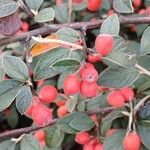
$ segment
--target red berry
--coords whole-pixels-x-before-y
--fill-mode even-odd
[[[97,96],[98,88],[98,86],[96,82],[90,83],[86,82],[82,82],[81,85],[81,90],[80,88],[81,95],[85,97],[85,98],[89,98]]]
[[[135,132],[131,132],[127,135],[126,135],[123,141],[124,149],[127,150],[140,150],[140,147],[141,143],[139,135]]]
[[[55,104],[59,107],[64,106],[66,102],[66,100],[57,100],[59,101],[55,101]]]
[[[66,106],[62,106],[58,108],[57,111],[57,116],[60,118],[64,117],[68,112],[68,109],[67,111]]]
[[[93,143],[89,142],[87,143],[83,146],[83,150],[94,150],[94,146]]]
[[[106,136],[111,136],[116,130],[117,129],[112,129],[114,128],[110,129],[106,132]]]
[[[112,50],[113,46],[113,36],[108,34],[103,34],[99,35],[96,37],[95,44],[96,51],[103,56],[105,56],[109,54]]]
[[[63,83],[63,89],[65,93],[65,94],[70,95],[78,93],[80,90],[80,81],[78,77],[74,75],[70,75],[66,77]]]
[[[72,2],[76,3],[80,3],[84,0],[72,0]]]
[[[106,99],[108,104],[114,107],[122,107],[124,105],[125,101],[125,99],[121,92],[116,90],[117,91],[112,91],[107,97]]]
[[[132,1],[134,6],[137,7],[139,7],[141,4],[141,0],[134,0]]]
[[[147,7],[146,10],[146,15],[150,16],[150,7]]]
[[[75,141],[79,144],[83,145],[90,141],[90,135],[86,132],[80,132],[78,133],[77,133],[75,137]]]
[[[86,6],[89,11],[94,11],[98,10],[102,2],[102,0],[87,0],[87,2]]]
[[[44,105],[36,105],[38,106],[34,106],[32,109],[32,118],[34,122],[37,126],[41,126],[45,124],[51,120],[52,120],[52,112],[49,108]]]
[[[39,130],[34,133],[34,137],[39,141],[41,141],[45,139],[45,132],[43,130]]]
[[[97,54],[89,54],[87,58],[88,62],[93,63],[95,63],[101,61],[101,56]]]
[[[63,0],[55,0],[56,5],[60,5],[63,4]]]
[[[92,67],[90,67],[85,69],[84,69],[82,73],[82,80],[90,83],[95,82],[97,81],[98,77],[98,73],[96,69]]]
[[[49,85],[42,87],[38,93],[39,97],[40,98],[42,102],[46,103],[50,103],[54,100],[56,99],[57,95],[57,91],[55,87],[50,85]]]
[[[21,29],[21,30],[25,32],[28,31],[29,27],[29,24],[27,22],[23,21],[22,20]]]
[[[103,150],[103,145],[101,143],[97,143],[94,150]]]
[[[134,96],[134,92],[132,88],[128,87],[123,87],[125,88],[120,89],[120,91],[125,98],[125,101],[131,101],[132,100]]]

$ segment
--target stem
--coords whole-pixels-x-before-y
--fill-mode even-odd
[[[149,97],[150,99],[150,95],[147,96],[143,98],[143,99],[139,101],[137,105],[134,107],[134,116],[136,113],[139,109],[145,102]]]
[[[75,49],[83,49],[83,46],[73,43],[68,42],[66,41],[54,39],[46,39],[39,37],[41,38],[32,36],[31,38],[35,41],[41,43],[58,43],[69,46],[73,47]]]
[[[143,74],[144,74],[150,77],[150,71],[149,71],[137,64],[136,63],[135,68],[136,68]]]
[[[42,35],[48,35],[64,27],[70,27],[74,29],[81,30],[83,26],[86,26],[86,29],[92,29],[99,28],[102,23],[103,23],[104,19],[101,19],[94,22],[89,21],[87,22],[77,22],[73,23],[57,24],[53,24],[36,29],[28,32],[23,33],[19,35],[17,35],[6,37],[0,39],[0,46],[7,45],[11,43],[18,42],[16,41],[21,41],[27,38],[28,37]],[[150,17],[146,17],[136,16],[131,15],[127,16],[121,16],[119,17],[121,25],[132,24],[141,24],[150,23]]]

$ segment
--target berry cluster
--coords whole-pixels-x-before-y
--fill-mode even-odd
[[[34,122],[37,126],[42,126],[48,122],[50,122],[52,119],[52,111],[44,104],[49,104],[56,99],[57,95],[57,91],[55,87],[50,85],[47,85],[40,89],[40,91],[38,93],[38,97],[33,97],[32,99],[32,103],[28,108],[25,113],[25,115],[26,115],[32,118]]]

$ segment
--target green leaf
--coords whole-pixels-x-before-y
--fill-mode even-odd
[[[106,137],[106,138],[103,144],[103,149],[106,150],[124,150],[123,145],[123,140],[126,134],[126,130],[118,130],[115,132],[110,136]]]
[[[46,140],[45,138],[46,142],[46,144],[49,148],[53,148],[52,149],[60,146],[63,141],[65,135],[64,131],[63,131],[60,129],[56,127],[51,127],[47,129],[46,132]]]
[[[96,109],[108,107],[108,106],[105,99],[107,98],[105,98],[106,96],[102,94],[99,95],[93,98],[86,101],[87,104],[86,107],[87,110],[96,110]]]
[[[14,56],[6,56],[3,58],[3,62],[2,63],[4,71],[11,77],[16,80],[21,81],[27,81],[29,77],[29,74],[28,69],[25,63],[20,59]]]
[[[12,129],[16,128],[17,125],[19,120],[19,117],[15,107],[12,107],[8,116],[7,117],[7,121],[9,125]]]
[[[123,13],[133,13],[134,12],[132,4],[132,1],[130,0],[113,0],[113,8],[114,8],[116,12]]]
[[[42,4],[44,0],[25,0],[26,4],[28,5],[30,9],[37,11],[40,7]]]
[[[3,80],[5,81],[1,81],[0,84],[0,111],[2,111],[8,107],[10,106],[10,105],[14,100],[18,93],[20,89],[23,85],[23,83],[13,80]]]
[[[149,40],[150,34],[150,27],[148,27],[144,32],[141,39],[141,44],[140,51],[141,55],[143,55],[150,54],[150,48],[149,50],[150,44]]]
[[[1,0],[0,3],[0,18],[6,17],[14,13],[18,10],[19,6],[17,3],[11,0]]]
[[[116,109],[112,111],[102,119],[101,129],[101,133],[104,137],[106,134],[106,133],[110,127],[111,127],[114,120],[123,116],[124,116],[122,112],[122,111],[126,111],[126,110],[123,106],[123,108]]]
[[[47,8],[40,10],[36,16],[34,18],[35,22],[41,23],[44,22],[53,21],[54,17],[55,17],[55,13],[53,9],[49,7],[50,8]]]
[[[56,32],[57,37],[58,35],[59,37],[59,38],[65,41],[72,42],[73,43],[79,40],[80,36],[78,32],[75,30],[71,28],[65,27],[60,29]]]
[[[35,71],[35,80],[39,80],[43,79],[50,78],[60,73],[69,71],[73,69],[74,70],[75,68],[75,70],[79,68],[79,62],[83,59],[82,55],[82,51],[78,50],[74,51],[70,51],[70,49],[59,47],[60,48],[56,48],[40,56],[35,66],[34,73]]]
[[[69,112],[73,112],[78,102],[78,96],[77,95],[73,95],[72,97],[71,95],[69,99],[68,99],[66,103],[66,107]]]
[[[81,114],[77,116],[72,120],[71,119],[70,126],[77,130],[82,131],[88,131],[92,129],[95,125],[94,121],[87,115],[83,113],[79,113]]]
[[[101,73],[98,80],[98,84],[101,86],[112,88],[120,88],[126,86],[130,86],[133,82],[137,80],[140,74],[139,71],[138,71],[134,68],[133,67],[125,68],[117,66],[110,66]]]
[[[118,14],[113,14],[107,18],[103,23],[101,26],[100,33],[101,34],[105,34],[118,35],[120,30],[120,24],[119,19],[117,15]]]
[[[69,123],[76,117],[80,114],[78,113],[72,113],[68,115],[67,115],[63,118],[59,120],[58,121],[56,125],[56,127],[60,128],[62,130],[67,133],[72,134],[76,134],[78,131],[79,133],[79,131],[75,129],[71,126],[70,125]]]
[[[34,138],[35,137],[30,134],[25,134],[27,135],[24,135],[21,141],[20,148],[22,150],[40,150],[40,146],[38,142],[38,141]]]
[[[58,61],[51,66],[57,71],[62,72],[68,71],[75,68],[79,68],[80,66],[80,62],[74,59],[65,59]]]
[[[150,144],[149,140],[150,136],[150,127],[149,126],[145,126],[139,125],[138,128],[138,130],[140,137],[141,140],[144,145],[145,146],[149,149],[150,148]]]
[[[29,86],[26,85],[22,87],[18,94],[16,98],[16,107],[20,113],[21,114],[23,114],[27,109],[30,105],[32,100],[32,95],[31,90]]]
[[[57,7],[57,5],[54,7],[55,11],[55,16],[56,20],[60,22],[61,23],[66,23],[68,20],[68,5],[66,4],[61,4],[63,5],[58,5]]]
[[[73,10],[76,11],[80,11],[86,8],[86,0],[81,1],[83,2],[77,3],[73,3]]]
[[[7,140],[1,143],[0,144],[0,150],[15,150],[16,143],[10,140]]]
[[[5,75],[5,73],[2,67],[0,67],[0,81],[2,81],[4,79]]]

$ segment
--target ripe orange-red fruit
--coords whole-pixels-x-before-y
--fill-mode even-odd
[[[132,88],[128,87],[123,87],[125,88],[121,88],[120,91],[125,98],[125,101],[131,101],[132,100],[134,96],[134,92]]]
[[[75,137],[75,141],[79,144],[83,145],[90,141],[90,135],[86,132],[80,132],[78,133],[77,133]]]
[[[106,131],[106,136],[110,136],[117,130],[115,129],[111,128],[113,129],[108,129],[107,133]]]
[[[39,141],[41,141],[45,139],[45,132],[43,130],[39,130],[34,133],[34,137]]]
[[[46,124],[48,122],[52,120],[52,112],[49,108],[44,105],[36,105],[38,106],[34,106],[32,109],[32,118],[34,122],[37,126],[41,126]]]
[[[112,91],[106,98],[107,103],[112,106],[115,107],[122,107],[123,106],[125,102],[125,98],[124,97],[120,91],[116,90],[117,91]]]
[[[54,100],[56,99],[57,95],[57,91],[55,87],[50,85],[49,85],[42,87],[38,93],[40,100],[45,103],[50,103]]]
[[[97,54],[89,54],[87,58],[87,61],[91,63],[95,63],[101,61],[101,56]]]
[[[98,10],[102,2],[102,0],[87,0],[87,2],[86,6],[89,11],[94,11]]]
[[[125,150],[140,150],[141,141],[139,135],[135,132],[131,132],[126,136],[125,137],[123,141],[123,145]]]
[[[95,150],[103,150],[103,145],[101,143],[97,143],[94,149]]]
[[[29,27],[29,24],[27,22],[23,21],[22,20],[21,29],[21,30],[25,32],[28,31]]]
[[[57,116],[61,118],[65,116],[68,112],[68,109],[67,111],[66,106],[62,106],[58,108],[57,111]]]
[[[80,90],[80,81],[78,77],[74,75],[70,75],[68,76],[64,79],[63,86],[64,93],[67,95],[70,95],[78,93]]]
[[[87,67],[89,68],[85,68],[82,73],[82,80],[86,82],[93,83],[91,82],[96,82],[98,78],[98,74],[97,70],[93,67]]]
[[[66,100],[57,100],[59,101],[55,101],[55,104],[59,107],[64,106],[66,102]]]
[[[76,3],[80,3],[84,0],[72,0],[72,2]]]
[[[80,88],[81,95],[85,97],[85,98],[89,98],[97,96],[98,88],[98,86],[96,82],[91,83],[85,82],[83,81],[81,84],[81,90]]]
[[[83,150],[96,150],[94,148],[94,144],[90,142],[89,142],[85,144],[84,143]]]
[[[38,97],[34,96],[32,97],[32,101],[30,105],[27,109],[24,114],[29,117],[31,117],[32,113],[32,111],[33,107],[38,105],[42,104]]]
[[[113,46],[113,36],[108,34],[103,34],[99,35],[96,37],[95,44],[96,51],[103,56],[105,56],[109,54],[112,50]]]
[[[141,0],[133,0],[132,2],[135,7],[139,7],[141,4]]]

